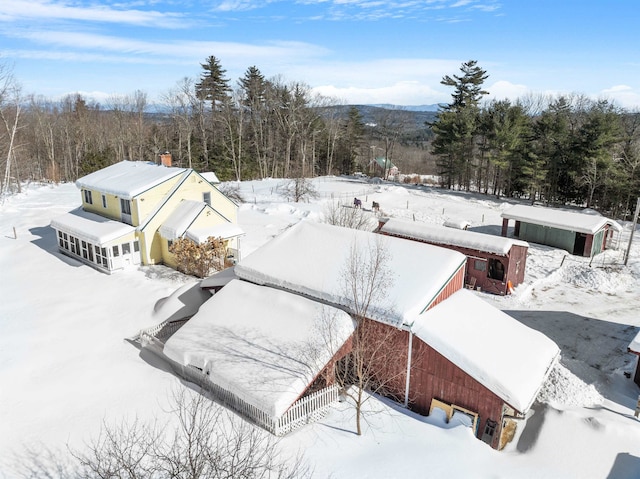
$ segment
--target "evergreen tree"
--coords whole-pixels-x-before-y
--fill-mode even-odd
[[[348,113],[348,118],[345,124],[343,137],[345,145],[344,154],[339,162],[341,174],[350,174],[354,172],[355,165],[357,164],[359,154],[363,140],[364,132],[364,123],[361,115],[359,111],[355,106],[350,106]]]
[[[481,112],[479,129],[483,138],[482,147],[484,151],[487,163],[478,178],[479,184],[484,182],[486,194],[488,186],[492,185],[493,194],[512,196],[514,191],[518,189],[518,178],[522,165],[522,145],[525,139],[525,131],[529,121],[520,105],[512,105],[509,100],[492,101],[485,110]]]
[[[207,58],[205,63],[200,64],[204,71],[201,75],[200,80],[196,83],[195,88],[198,99],[211,102],[212,109],[215,109],[217,104],[225,102],[228,98],[231,90],[229,86],[229,80],[225,77],[226,71],[221,66],[220,61],[213,55]]]
[[[446,105],[439,111],[436,121],[431,125],[433,131],[436,136],[432,144],[434,153],[440,158],[438,162],[439,172],[443,179],[443,184],[450,188],[456,184],[469,190],[472,176],[472,169],[475,163],[475,137],[479,121],[479,104],[482,97],[489,93],[481,88],[488,76],[485,71],[477,65],[477,61],[472,60],[462,64],[461,69],[462,75],[445,76],[442,80],[441,84],[454,87],[451,104]]]

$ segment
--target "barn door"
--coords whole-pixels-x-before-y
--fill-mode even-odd
[[[487,444],[491,445],[494,437],[497,426],[496,421],[488,419],[485,425],[481,440]]]

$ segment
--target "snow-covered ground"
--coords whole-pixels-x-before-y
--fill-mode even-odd
[[[620,265],[630,232],[628,223],[620,239],[620,248],[600,254],[592,262],[549,247],[530,244],[526,281],[511,296],[501,297],[475,293],[523,323],[548,335],[562,348],[562,361],[546,383],[526,425],[504,451],[498,453],[473,437],[471,431],[454,418],[449,424],[435,415],[423,418],[385,401],[368,401],[364,436],[355,436],[354,409],[341,402],[322,422],[302,428],[281,440],[280,447],[293,451],[301,450],[319,478],[436,477],[459,478],[640,478],[640,421],[633,417],[640,389],[623,373],[633,373],[636,358],[626,350],[640,327],[640,236],[636,235],[627,267]],[[162,266],[144,267],[107,276],[58,253],[50,219],[80,205],[80,192],[73,184],[31,186],[0,204],[0,475],[7,474],[7,463],[26,446],[55,448],[80,447],[99,432],[103,424],[117,422],[124,418],[146,420],[164,418],[173,390],[188,387],[151,354],[140,350],[129,340],[141,329],[159,323],[175,312],[175,290],[187,291],[194,280]],[[500,213],[512,203],[484,196],[444,191],[436,188],[370,183],[339,178],[316,178],[314,182],[321,196],[307,203],[288,203],[277,193],[278,179],[240,183],[245,202],[240,209],[239,222],[246,234],[241,244],[245,256],[303,218],[320,219],[328,201],[340,201],[350,205],[357,195],[366,210],[378,201],[383,215],[430,223],[469,221],[471,230],[499,235],[501,223]]]

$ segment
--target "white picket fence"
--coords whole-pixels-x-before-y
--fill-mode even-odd
[[[155,353],[172,366],[172,370],[185,379],[196,384],[209,393],[216,401],[277,436],[282,436],[306,424],[320,420],[324,417],[333,403],[337,401],[339,388],[335,385],[324,388],[299,399],[280,417],[275,417],[243,400],[233,393],[212,382],[209,376],[194,366],[181,364],[167,357],[163,352],[164,341],[182,326],[187,320],[161,323],[151,328],[141,331],[138,338],[140,344]]]

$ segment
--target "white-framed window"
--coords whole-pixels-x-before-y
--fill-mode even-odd
[[[211,206],[211,192],[203,192],[203,202],[210,206]]]
[[[113,257],[118,257],[120,254],[119,246],[118,245],[114,245],[112,249],[113,253]]]
[[[122,254],[125,255],[130,254],[131,252],[131,248],[130,243],[124,243],[120,246],[122,246]]]
[[[85,203],[90,204],[92,204],[92,192],[89,190],[83,190],[84,199]]]
[[[139,242],[137,239],[135,242],[134,240],[134,252],[138,252],[140,251]]]
[[[120,198],[120,202],[121,206],[121,210],[123,214],[131,215],[131,204],[130,200]]]

